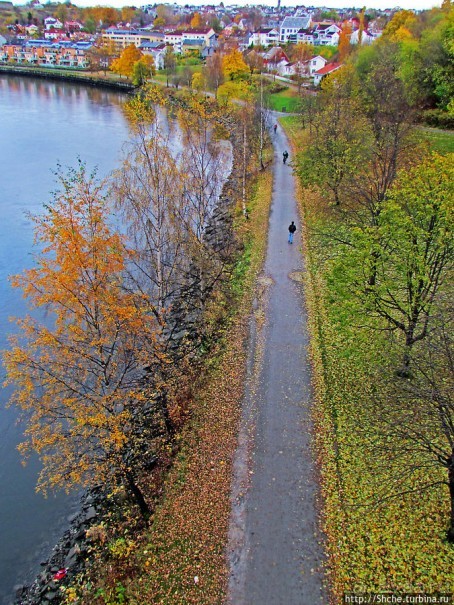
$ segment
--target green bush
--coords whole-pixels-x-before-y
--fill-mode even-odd
[[[422,121],[429,126],[447,129],[454,129],[454,116],[440,109],[432,109],[424,112],[421,116]]]

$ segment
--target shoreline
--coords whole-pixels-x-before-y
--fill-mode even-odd
[[[58,81],[63,81],[95,87],[114,89],[129,93],[134,91],[137,88],[131,82],[110,80],[101,78],[94,76],[88,76],[84,71],[79,75],[75,73],[66,73],[59,71],[52,71],[47,68],[41,68],[0,65],[0,75],[4,74],[8,75],[34,78]]]

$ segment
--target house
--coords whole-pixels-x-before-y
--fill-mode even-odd
[[[338,46],[341,30],[342,29],[335,24],[330,24],[332,25],[324,26],[320,25],[315,29],[314,34],[315,45],[331,45]]]
[[[249,38],[249,46],[261,46],[265,47],[277,45],[279,42],[279,32],[278,28],[262,28],[252,34]]]
[[[311,22],[311,15],[301,17],[285,17],[280,26],[280,42],[283,43],[292,42],[296,42],[296,38],[298,31],[308,28]]]
[[[29,36],[33,36],[37,34],[39,30],[38,26],[34,24],[32,24],[25,27],[26,32]]]
[[[314,45],[315,43],[315,38],[314,34],[315,30],[312,28],[305,28],[307,29],[302,29],[297,32],[296,42],[299,43],[309,44]]]
[[[164,58],[166,50],[166,45],[162,43],[154,42],[143,42],[139,48],[144,55],[150,55],[153,57],[156,69],[164,69]]]
[[[260,53],[264,60],[264,66],[267,71],[278,71],[278,65],[281,65],[282,70],[282,62],[289,63],[289,59],[286,54],[281,47],[273,47],[265,53]]]
[[[183,40],[181,48],[181,52],[183,55],[188,54],[198,54],[200,57],[205,47],[205,40],[187,38]]]
[[[312,75],[316,72],[325,67],[327,63],[327,59],[319,55],[313,57],[307,61],[309,74]]]
[[[279,75],[286,77],[296,76],[305,77],[309,77],[319,70],[326,66],[327,60],[319,55],[318,55],[304,61],[289,62],[283,61],[276,65]]]
[[[342,64],[338,63],[330,63],[332,64],[327,64],[322,68],[313,73],[313,80],[314,86],[318,86],[325,77],[330,74],[342,67]]]
[[[217,35],[213,28],[205,28],[201,29],[193,29],[185,31],[174,31],[166,33],[164,37],[164,42],[169,45],[173,45],[174,52],[179,54],[183,52],[184,47],[189,48],[189,47],[186,41],[191,41],[192,45],[196,45],[202,53],[207,47],[212,52],[217,46]]]
[[[361,37],[361,45],[370,44],[376,40],[379,36],[379,34],[373,33],[368,30],[363,30]],[[350,43],[355,45],[359,43],[360,34],[360,30],[358,29],[353,31],[350,37]]]
[[[122,49],[132,44],[138,47],[144,42],[157,42],[164,43],[164,39],[165,37],[163,33],[141,28],[139,29],[132,29],[111,27],[102,32],[102,39],[105,41],[112,41],[118,48]]]
[[[59,30],[63,29],[63,23],[57,19],[53,17],[48,17],[44,19],[44,25],[46,30],[53,29],[57,29]]]

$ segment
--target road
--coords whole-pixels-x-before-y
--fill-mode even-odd
[[[301,278],[304,270],[301,246],[301,230],[295,198],[295,185],[291,166],[282,163],[282,151],[290,146],[284,132],[278,127],[277,133],[272,135],[275,151],[273,196],[269,222],[268,246],[263,274],[259,278],[259,285],[251,331],[247,380],[238,450],[234,464],[234,477],[229,551],[230,559],[229,600],[230,605],[307,605],[326,604],[328,600],[323,587],[323,540],[318,528],[317,511],[318,490],[311,447],[311,371],[308,355],[308,339],[307,322]],[[293,219],[298,227],[293,244],[287,243],[288,226]]]

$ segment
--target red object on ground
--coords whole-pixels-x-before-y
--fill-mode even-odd
[[[54,580],[60,580],[64,578],[67,574],[67,569],[65,569],[67,568],[61,569],[53,575]]]

